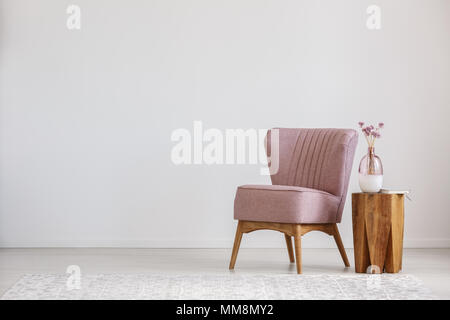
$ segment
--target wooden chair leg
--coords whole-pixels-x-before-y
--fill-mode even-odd
[[[295,251],[295,257],[296,263],[297,273],[300,274],[302,273],[302,269],[301,252],[301,226],[297,224],[294,237]]]
[[[338,248],[341,256],[346,267],[350,267],[350,265],[345,249],[343,245],[342,240],[339,233],[338,228],[336,224],[334,224],[333,229],[333,235]]]
[[[229,267],[230,270],[233,270],[235,265],[236,260],[239,249],[242,236],[243,233],[241,232],[242,222],[240,221],[239,220],[238,225],[236,231],[235,239],[230,262]]]
[[[284,235],[285,237],[286,243],[289,256],[290,261],[291,263],[295,262],[293,249],[291,236],[290,236],[286,234]]]

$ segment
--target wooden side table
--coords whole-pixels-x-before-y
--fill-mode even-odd
[[[395,273],[399,272],[402,268],[403,235],[404,231],[404,194],[358,193],[352,193],[352,210],[353,232],[355,264],[355,271],[359,273],[366,273],[371,265],[371,273],[376,272],[382,272]]]

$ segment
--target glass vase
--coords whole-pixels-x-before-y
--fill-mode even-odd
[[[361,160],[359,167],[359,181],[360,189],[364,192],[379,192],[382,187],[383,181],[383,169],[381,160],[375,153],[374,147],[369,147],[367,153]]]

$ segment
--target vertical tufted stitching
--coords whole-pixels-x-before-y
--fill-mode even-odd
[[[330,189],[329,183],[329,179],[338,178],[328,176],[327,172],[334,169],[328,167],[333,163],[332,159],[336,156],[336,152],[340,152],[334,147],[343,140],[346,134],[344,131],[333,129],[298,129],[289,133],[291,141],[292,151],[287,154],[284,162],[284,166],[288,165],[288,170],[283,173],[276,183],[284,185],[292,185],[322,190],[335,194],[339,196],[339,190]]]
[[[288,174],[287,185],[294,185],[301,153],[306,139],[303,134],[304,130],[299,130],[299,133],[297,138],[296,147],[293,154],[292,155]]]
[[[309,181],[311,175],[313,175],[313,171],[311,167],[315,156],[315,152],[320,135],[320,129],[313,129],[313,135],[311,139],[311,143],[310,146],[307,151],[308,156],[305,162],[304,171],[306,168],[306,171],[302,172],[302,176],[299,178],[301,179],[299,185],[309,187],[308,185],[308,181]],[[310,148],[312,144],[314,146],[311,152]]]
[[[314,177],[315,177],[318,166],[317,166],[321,149],[325,135],[325,131],[319,128],[318,133],[318,138],[317,138],[313,152],[313,157],[311,158],[311,162],[309,167],[309,171],[310,173],[306,182],[306,186],[309,188],[314,188]]]
[[[350,178],[353,161],[349,162],[348,159],[350,156],[350,153],[354,153],[351,157],[354,157],[354,154],[356,146],[358,137],[355,133],[352,138],[350,140],[347,146],[345,156],[345,168],[344,166],[345,174],[345,178],[344,176],[345,182],[343,188],[341,192],[341,198],[336,217],[336,222],[340,222],[340,221],[342,217],[343,206],[345,202],[348,189],[349,178]]]
[[[332,139],[333,134],[329,132],[327,134],[327,141],[325,145],[324,144],[323,152],[320,159],[320,163],[319,170],[317,170],[318,174],[317,177],[318,175],[317,183],[315,184],[316,188],[320,188],[322,172],[323,172],[323,168],[326,156],[326,153]]]
[[[272,179],[273,184],[286,185],[293,185],[321,190],[328,192],[340,197],[340,201],[336,216],[336,221],[340,221],[347,191],[349,178],[358,136],[354,130],[332,129],[280,129],[284,130],[282,139],[286,139],[284,144],[280,145],[280,153],[284,155],[281,160],[280,167],[281,172],[276,173],[277,180]],[[336,170],[340,170],[343,175],[339,175]],[[340,167],[343,160],[344,168]]]
[[[298,130],[297,133],[296,140],[295,144],[294,149],[290,157],[287,161],[289,161],[289,165],[287,173],[287,176],[285,181],[283,181],[283,184],[288,185],[292,185],[290,181],[291,181],[293,163],[296,157],[295,156],[299,147],[301,132],[301,130]]]
[[[325,165],[326,165],[330,156],[331,152],[328,150],[331,148],[329,147],[334,145],[335,140],[337,133],[338,132],[334,132],[334,133],[330,139],[328,144],[327,145],[321,166],[320,171],[319,181],[318,186],[320,190],[323,190],[323,180],[322,178],[324,169],[323,171],[324,164]]]
[[[303,175],[304,170],[309,154],[309,150],[313,136],[313,131],[307,128],[306,132],[305,141],[303,145],[298,158],[297,167],[296,173],[294,177],[294,185],[299,186],[301,186],[300,182]]]
[[[324,137],[322,141],[318,156],[315,173],[314,172],[314,177],[312,185],[313,185],[313,188],[318,188],[320,180],[317,179],[319,178],[323,165],[323,161],[325,156],[324,154],[328,145],[330,141],[331,134],[328,130],[324,130]]]

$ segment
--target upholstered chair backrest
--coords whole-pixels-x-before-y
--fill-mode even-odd
[[[340,222],[344,205],[358,137],[357,131],[350,129],[303,129],[276,128],[269,130],[267,137],[267,153],[272,166],[276,160],[273,156],[278,155],[278,171],[271,175],[272,184],[304,187],[321,190],[340,197],[341,201],[337,214],[337,222]],[[278,152],[271,145],[278,141]]]

